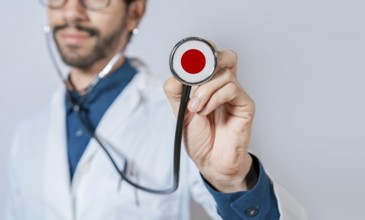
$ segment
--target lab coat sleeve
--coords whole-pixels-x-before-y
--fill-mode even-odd
[[[279,184],[275,182],[275,180],[269,176],[273,184],[274,192],[276,196],[278,202],[278,206],[280,214],[281,215],[280,220],[307,220],[309,219],[306,211],[304,207],[288,192]]]
[[[8,185],[7,196],[7,200],[5,214],[5,219],[8,220],[25,219],[23,215],[24,211],[22,205],[21,192],[19,184],[19,180],[17,179],[15,163],[15,156],[17,152],[19,144],[19,139],[20,141],[19,134],[21,132],[17,132],[13,141],[13,143],[10,150],[10,154],[8,158],[7,169]]]
[[[221,216],[218,213],[217,209],[217,205],[213,197],[209,192],[204,183],[199,171],[194,163],[189,158],[188,163],[189,161],[189,168],[188,177],[190,193],[193,200],[200,205],[201,205],[210,218],[216,220],[222,220]]]

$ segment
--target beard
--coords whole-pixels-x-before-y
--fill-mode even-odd
[[[56,45],[62,59],[64,63],[72,67],[83,69],[86,69],[92,65],[93,63],[106,57],[116,48],[125,29],[125,20],[124,18],[120,26],[106,35],[102,37],[100,33],[97,29],[86,27],[78,23],[71,24],[67,23],[61,26],[55,26],[53,30],[53,34]],[[90,44],[91,48],[88,52],[83,54],[79,52],[80,47],[69,45],[65,47],[67,48],[61,46],[56,37],[57,32],[67,28],[74,28],[80,31],[86,32],[90,37],[94,37],[97,41],[92,45]]]

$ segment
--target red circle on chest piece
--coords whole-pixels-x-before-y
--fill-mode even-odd
[[[189,50],[188,50],[182,55],[181,62],[182,67],[187,73],[192,74],[196,74],[201,72],[204,68],[206,64],[206,60],[204,54],[200,51],[196,49],[191,49]]]

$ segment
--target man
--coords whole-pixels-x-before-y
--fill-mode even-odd
[[[218,56],[218,67],[214,76],[208,83],[193,88],[184,125],[184,142],[187,155],[183,154],[180,185],[177,191],[168,195],[155,195],[135,188],[121,179],[93,134],[97,136],[113,150],[115,158],[120,154],[135,167],[130,175],[136,182],[150,184],[154,187],[163,186],[171,180],[170,163],[163,158],[170,157],[171,140],[165,137],[173,136],[173,126],[169,108],[161,91],[162,85],[134,60],[121,56],[109,76],[97,83],[92,91],[87,90],[97,75],[117,53],[125,48],[134,29],[136,29],[144,14],[146,6],[146,0],[43,0],[48,7],[49,21],[58,50],[64,62],[72,67],[67,83],[68,93],[63,88],[56,92],[50,105],[21,126],[16,135],[10,158],[10,189],[8,219],[189,219],[189,202],[191,197],[203,205],[209,215],[214,219],[306,219],[305,212],[280,186],[271,182],[257,158],[247,152],[255,108],[254,103],[237,81],[237,56],[231,51],[219,51]],[[183,86],[172,77],[164,85],[165,93],[176,116],[178,109]],[[80,118],[86,118],[91,130],[90,134]],[[81,107],[76,109],[74,103],[82,103]]]

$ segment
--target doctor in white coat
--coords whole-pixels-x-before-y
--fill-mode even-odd
[[[249,179],[247,175],[252,168],[253,160],[248,151],[249,142],[255,109],[254,103],[244,90],[237,80],[237,57],[233,51],[219,51],[218,56],[218,68],[212,80],[203,85],[193,88],[184,125],[184,138],[185,150],[182,155],[180,185],[177,191],[168,195],[156,195],[138,190],[122,181],[115,171],[108,158],[95,140],[91,139],[77,166],[71,181],[67,156],[65,94],[66,89],[62,86],[56,91],[50,104],[20,126],[16,133],[9,161],[10,187],[7,214],[7,219],[36,220],[71,219],[99,220],[114,219],[178,219],[185,220],[190,218],[190,203],[191,197],[203,206],[212,219],[221,219],[215,200],[207,189],[207,185],[221,193],[229,193],[252,190],[256,185],[250,186],[247,182],[258,181]],[[177,114],[182,89],[182,85],[172,77],[164,84],[152,76],[138,60],[129,60],[137,73],[104,114],[94,133],[113,146],[116,154],[121,153],[131,162],[136,161],[136,166],[141,176],[151,174],[151,183],[155,181],[156,185],[167,186],[171,180],[171,159],[175,120],[173,113]],[[64,61],[72,67],[70,77],[75,89],[81,93],[91,83],[95,76],[117,52],[126,47],[130,36],[144,15],[146,4],[146,0],[44,0],[48,7],[49,23],[54,32],[59,51]],[[277,201],[280,219],[307,219],[304,209],[281,187],[272,179],[270,179]],[[260,219],[260,207],[255,207],[247,214],[255,214],[240,219]],[[123,55],[117,62],[116,68],[125,63],[126,59]],[[240,216],[248,210],[236,210]],[[263,216],[269,220],[271,216]],[[94,35],[87,31],[93,30]]]

